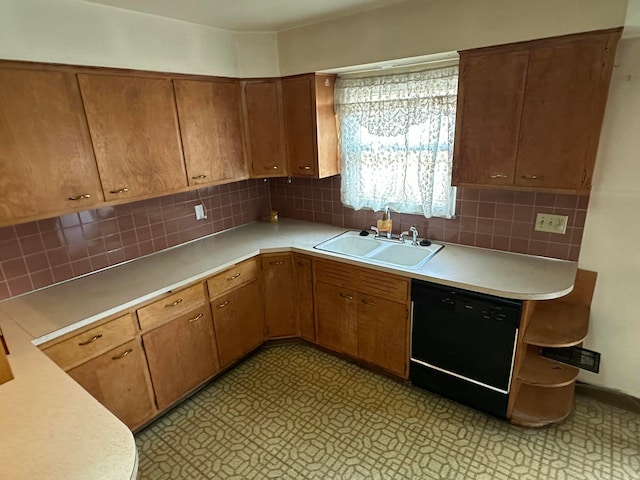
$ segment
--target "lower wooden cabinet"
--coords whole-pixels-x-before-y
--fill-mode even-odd
[[[101,403],[128,426],[132,430],[141,425],[154,416],[157,412],[153,399],[153,395],[147,369],[147,364],[140,340],[134,339],[87,362],[66,372]]]
[[[229,292],[212,300],[211,306],[221,368],[226,367],[247,354],[264,342],[265,338],[265,323],[264,310],[258,280],[250,283]]]
[[[216,374],[220,369],[214,332],[208,304],[204,307],[197,309],[150,332],[142,336],[158,407],[161,411],[174,403],[181,397]]]
[[[318,344],[335,351],[356,357],[358,350],[357,321],[357,293],[351,289],[317,281],[315,291],[316,307],[316,338]]]
[[[313,290],[313,280],[312,261],[309,257],[302,255],[294,254],[294,261],[293,265],[294,277],[294,297],[295,313],[300,331],[300,336],[306,340],[314,342],[316,338],[315,333],[314,301]]]
[[[294,299],[293,254],[266,254],[261,257],[261,267],[263,283],[263,292],[267,338],[291,337],[299,335],[299,325],[295,314]]]

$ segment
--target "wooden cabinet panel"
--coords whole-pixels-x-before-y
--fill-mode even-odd
[[[140,341],[136,339],[129,342],[69,371],[68,374],[73,378],[110,411],[126,424],[130,429],[134,429],[153,417],[157,411],[155,407],[147,370],[147,365]]]
[[[164,325],[144,335],[143,339],[153,386],[155,392],[158,408],[162,410],[169,406],[181,397],[211,377],[220,370],[212,322],[208,304]]]
[[[216,298],[229,291],[251,282],[258,278],[257,260],[253,258],[236,265],[208,279],[207,284],[210,299]]]
[[[410,280],[407,278],[379,272],[371,269],[362,268],[357,270],[357,289],[361,292],[374,295],[399,302],[406,302],[409,300]]]
[[[337,136],[333,96],[334,92],[335,75],[313,74],[282,78],[282,92],[289,175],[320,178],[338,174],[340,170],[339,166]]]
[[[266,254],[261,256],[261,261],[263,284],[263,292],[266,326],[266,333],[268,338],[293,336],[299,336],[299,327],[294,307],[294,283],[292,254]]]
[[[286,176],[287,171],[281,96],[280,80],[269,79],[271,80],[242,81],[243,95],[244,123],[251,177],[263,177]]]
[[[360,294],[358,298],[358,357],[370,363],[403,377],[407,375],[408,350],[407,345],[408,339],[407,335],[408,315],[407,305],[376,297]]]
[[[457,106],[457,118],[454,160],[453,183],[463,183],[493,185],[513,185],[522,107],[529,56],[528,50],[490,53],[483,55],[469,55],[461,54],[460,65],[460,76]]]
[[[242,111],[239,81],[209,81],[173,80],[182,136],[188,180],[189,185],[207,184],[238,181],[249,177],[245,159],[242,126]]]
[[[80,74],[78,77],[104,192],[105,200],[116,200],[170,192],[187,186],[173,87],[170,79],[144,78],[140,77]]]
[[[204,291],[204,285],[200,283],[174,293],[137,310],[137,314],[140,327],[143,331],[149,330],[155,328],[192,310],[207,303]]]
[[[103,196],[77,80],[73,73],[50,71],[26,70],[2,68],[0,72],[0,206],[0,226],[21,218],[65,211],[86,209],[102,201]]]
[[[316,335],[317,343],[336,352],[344,353],[356,357],[358,352],[357,317],[357,293],[350,289],[320,282],[316,282],[315,290],[316,328]]]
[[[74,336],[43,350],[44,353],[63,369],[67,369],[105,352],[134,338],[136,331],[132,316],[128,314]]]
[[[265,324],[264,309],[258,281],[254,281],[213,300],[211,306],[220,362],[222,369],[241,358],[264,342],[265,336],[264,332]]]
[[[312,262],[310,258],[295,253],[294,258],[294,302],[296,315],[300,330],[300,336],[305,339],[310,341],[315,342],[315,327],[314,308],[313,281]]]
[[[609,35],[597,35],[531,51],[522,117],[516,175],[516,185],[551,188],[581,189],[592,169],[597,149],[615,47],[609,48]]]

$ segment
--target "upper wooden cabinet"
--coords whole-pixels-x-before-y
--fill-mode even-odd
[[[453,175],[453,183],[460,185],[499,186],[581,192],[589,190],[595,160],[616,46],[620,36],[620,29],[609,30],[460,52],[460,73]]]
[[[0,76],[0,225],[12,223],[21,218],[88,208],[102,201],[103,197],[77,81],[74,74],[65,72],[1,68]]]
[[[282,92],[289,175],[294,176],[321,178],[338,174],[340,170],[338,156],[337,135],[333,97],[334,93],[335,75],[310,74],[282,78]]]
[[[242,100],[244,115],[244,124],[251,177],[281,177],[287,175],[286,155],[282,106],[281,83],[279,79],[258,80],[242,81]]]
[[[79,81],[96,158],[106,201],[157,195],[187,187],[186,175],[172,83],[170,79],[106,75],[78,74]]]
[[[174,85],[189,185],[215,184],[242,180],[248,178],[243,141],[241,97],[239,81],[233,80],[208,81],[174,80]]]

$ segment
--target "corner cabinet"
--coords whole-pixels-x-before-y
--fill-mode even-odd
[[[261,254],[261,267],[266,329],[267,338],[297,337],[300,329],[294,305],[295,299],[293,295],[294,291],[293,260],[293,254],[289,253],[282,254]]]
[[[528,189],[585,192],[589,190],[596,156],[615,52],[622,29],[613,29],[460,52],[460,73],[453,169],[453,185],[504,186]]]
[[[306,74],[282,78],[282,94],[289,175],[295,177],[323,178],[340,173],[338,154],[338,146],[336,122],[334,107],[334,89],[336,76],[325,74]]]

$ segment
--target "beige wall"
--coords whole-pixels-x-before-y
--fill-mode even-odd
[[[275,33],[257,34],[240,34],[175,20],[74,0],[1,0],[0,5],[0,59],[10,59],[130,68],[148,70],[227,76],[275,76],[279,75],[276,37]]]
[[[600,375],[583,373],[580,378],[586,382],[620,390],[640,398],[640,163],[639,159],[640,143],[640,38],[622,40],[619,45],[606,112],[579,263],[581,268],[598,271],[598,278],[592,308],[590,332],[584,347],[594,349],[603,353]]]
[[[621,26],[624,22],[627,0],[412,0],[383,8],[278,33],[278,46],[280,58],[280,71],[284,75],[404,58],[550,36]]]

